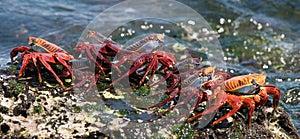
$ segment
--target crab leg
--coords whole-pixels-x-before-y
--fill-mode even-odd
[[[65,53],[54,53],[54,55],[53,55],[56,59],[57,60],[65,67],[66,67],[67,71],[68,70],[72,77],[74,76],[72,71],[70,67],[65,60],[69,60],[68,61],[72,59],[66,59],[69,58],[65,55],[63,54]]]
[[[211,107],[204,111],[204,112],[196,114],[196,115],[192,117],[187,119],[187,122],[190,122],[202,116],[210,113],[216,110],[222,106],[224,105],[227,100],[227,98],[228,98],[226,93],[223,91],[219,90],[218,92],[220,93],[217,93],[218,95],[215,101],[216,101],[214,106]]]
[[[94,31],[90,31],[92,30],[88,31],[88,35],[87,36],[88,38],[92,38],[96,40],[99,44],[102,44],[106,42],[110,42],[114,44],[119,44],[106,37],[102,34],[98,32]],[[91,40],[90,40],[91,42],[93,41]]]
[[[73,88],[77,88],[82,86],[86,83],[87,79],[90,79],[90,83],[87,90],[84,92],[88,92],[95,84],[96,86],[96,82],[95,78],[92,77],[94,77],[92,72],[84,71],[86,72],[76,69],[74,69],[74,74],[77,75],[75,76],[80,78],[76,80],[81,80],[73,86],[66,89],[69,90]]]
[[[157,85],[162,83],[163,82],[168,78],[169,78],[172,72],[167,72],[164,78],[164,80],[161,80],[157,82],[150,85],[150,87],[153,87]]]
[[[249,112],[248,113],[248,121],[247,119],[248,123],[248,126],[252,125],[251,124],[252,119],[252,115],[255,109],[255,101],[253,99],[249,98],[244,98],[244,100],[243,101],[246,106],[250,108]]]
[[[178,121],[184,117],[189,113],[195,109],[200,103],[207,100],[207,94],[201,91],[197,92],[199,91],[192,93],[192,95],[188,95],[191,97],[195,95],[197,95],[197,99],[195,104],[194,102],[194,105],[180,117],[177,121]],[[184,101],[180,103],[183,104],[187,102],[187,101],[191,99],[191,98],[186,97],[189,99],[182,100]],[[177,107],[176,105],[174,108]]]
[[[132,68],[126,73],[122,76],[117,79],[110,84],[110,86],[111,86],[118,82],[122,79],[126,77],[127,76],[128,76],[134,72],[144,64],[145,59],[139,59],[137,63],[135,64],[133,68]]]
[[[40,56],[39,59],[42,64],[51,72],[56,79],[60,85],[64,90],[68,90],[67,89],[64,85],[63,83],[53,70],[49,64],[47,63],[47,59],[46,59],[42,56]]]
[[[125,49],[118,50],[124,53],[128,53],[130,54],[126,56],[122,56],[120,61],[115,64],[115,67],[117,67],[121,65],[127,61],[129,57],[130,58],[134,56],[139,54],[140,53],[144,53],[141,50],[145,44],[147,44],[149,42],[154,40],[155,41],[159,41],[157,42],[162,43],[164,40],[164,34],[152,34],[135,43],[129,46]]]
[[[241,98],[237,96],[229,95],[228,94],[228,99],[233,101],[229,101],[229,104],[232,108],[232,110],[225,115],[215,121],[214,121],[212,125],[215,125],[220,122],[229,117],[230,117],[240,109],[243,103]]]
[[[139,85],[141,85],[144,81],[148,73],[152,70],[152,72],[151,79],[153,75],[154,77],[155,71],[156,71],[158,66],[158,62],[157,57],[154,57],[152,61],[150,63],[147,69],[146,70],[146,71],[142,79],[140,80]]]
[[[94,47],[91,47],[92,50],[94,54],[96,54],[99,59],[106,62],[106,63],[110,63],[110,61],[105,58],[100,52],[99,54],[99,51],[96,46],[91,45]],[[91,52],[89,52],[90,54],[91,56]],[[87,52],[87,49],[86,50]]]
[[[251,118],[255,108],[255,103],[253,99],[245,97],[242,97],[231,95],[228,96],[229,101],[228,101],[230,106],[233,108],[232,110],[225,115],[215,121],[214,121],[212,125],[215,125],[229,117],[233,115],[240,109],[243,104],[244,104],[248,107],[250,107],[250,110],[248,114],[248,126],[252,125],[251,124]]]
[[[172,85],[168,87],[169,88],[164,91],[161,91],[154,94],[152,94],[146,97],[151,97],[165,93],[170,93],[172,90],[173,89],[177,87],[180,82],[180,80],[176,77],[170,80],[172,80]],[[172,76],[169,76],[174,74],[170,74],[170,73],[166,75],[168,76],[164,78],[167,78],[164,80],[166,80],[170,77]],[[160,82],[160,81],[156,83],[154,84],[156,84]]]
[[[36,57],[32,57],[32,60],[34,64],[37,68],[38,72],[38,79],[40,84],[42,84],[42,79],[41,72],[42,72],[40,67],[37,63],[37,61]]]
[[[196,89],[193,89],[192,87],[191,93],[183,100],[179,103],[178,103],[167,110],[166,110],[165,114],[166,113],[172,110],[177,107],[186,103],[190,100],[195,96],[197,96],[196,99],[197,97],[196,101],[192,107],[183,114],[181,116],[177,121],[178,121],[184,117],[189,113],[195,109],[200,103],[207,100],[207,94],[203,92]]]
[[[105,74],[104,69],[102,67],[97,61],[94,57],[94,55],[93,57],[89,49],[86,48],[85,51],[90,59],[94,62],[103,74]],[[102,59],[101,60],[105,59],[101,54],[97,54],[96,52],[98,58]]]
[[[23,74],[26,68],[26,67],[29,63],[29,61],[32,55],[30,54],[28,54],[23,57],[22,67],[20,69],[18,76],[18,78],[22,77]]]
[[[178,96],[179,93],[179,89],[177,88],[174,90],[169,94],[167,99],[159,103],[152,106],[147,107],[149,108],[160,107],[166,104],[172,100],[177,96]]]

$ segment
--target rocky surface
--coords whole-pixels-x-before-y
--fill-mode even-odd
[[[57,88],[49,87],[40,87],[42,88],[32,87],[25,82],[20,83],[16,81],[16,76],[10,71],[2,70],[0,74],[0,99],[1,103],[0,110],[0,138],[72,138],[109,138],[101,132],[98,128],[92,126],[89,114],[81,109],[80,103],[77,104],[78,100],[71,92],[63,92]]]
[[[0,70],[0,99],[1,103],[0,108],[0,138],[110,138],[114,138],[118,137],[105,134],[102,130],[106,128],[106,124],[96,117],[98,113],[94,113],[90,109],[107,111],[105,113],[113,113],[101,108],[95,108],[94,102],[81,102],[78,95],[71,91],[67,92],[63,91],[58,87],[54,87],[44,86],[34,87],[26,81],[22,82],[17,81],[15,74],[12,70]],[[230,122],[226,121],[213,127],[208,126],[201,129],[197,129],[197,122],[179,127],[172,131],[168,131],[162,130],[156,134],[150,136],[152,137],[175,138],[293,138],[291,139],[299,138],[297,131],[290,120],[289,115],[280,107],[278,111],[272,118],[271,111],[272,111],[271,102],[267,105],[255,110],[251,127],[247,127],[245,120],[246,109],[234,115]],[[227,108],[222,108],[219,113],[223,113],[227,112]],[[108,130],[113,129],[113,126],[107,126]],[[120,120],[121,118],[116,116],[116,120]],[[110,105],[111,102],[107,102],[106,105]],[[128,114],[128,110],[123,112]],[[116,126],[121,126],[117,124]],[[120,109],[119,114],[120,117]]]
[[[252,124],[248,127],[246,123],[246,118],[243,116],[247,114],[247,110],[234,115],[230,123],[227,119],[214,127],[208,126],[203,129],[197,129],[195,133],[195,137],[204,138],[249,138],[254,139],[258,138],[263,139],[269,139],[273,138],[280,139],[296,139],[300,138],[293,124],[290,119],[289,114],[280,107],[277,112],[272,117],[272,109],[273,110],[270,100],[267,105],[263,107],[256,109],[252,117]],[[226,112],[225,108],[221,108],[219,112]]]

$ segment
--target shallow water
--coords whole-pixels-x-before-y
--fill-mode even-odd
[[[201,14],[209,23],[213,29],[219,32],[221,45],[225,54],[224,59],[227,63],[229,70],[233,74],[241,74],[245,73],[264,72],[268,74],[268,82],[279,87],[282,92],[282,106],[288,110],[299,132],[300,128],[300,123],[299,119],[300,113],[299,103],[300,95],[299,91],[300,83],[300,48],[299,44],[300,24],[300,2],[256,0],[252,1],[224,1],[220,0],[206,1],[180,1],[191,7]],[[54,1],[50,2],[45,0],[41,1],[27,0],[29,1],[13,0],[8,1],[0,1],[0,47],[0,65],[4,67],[9,60],[9,53],[11,49],[17,46],[27,44],[27,37],[32,36],[41,37],[61,46],[65,49],[70,52],[85,28],[98,14],[107,8],[122,1],[116,0],[108,1],[102,0],[94,0],[87,2],[82,0],[77,2],[69,1]],[[289,99],[288,92],[295,92],[293,98]]]

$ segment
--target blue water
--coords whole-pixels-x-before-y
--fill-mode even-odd
[[[300,86],[300,45],[300,2],[275,0],[275,1],[260,0],[246,1],[213,0],[199,1],[188,1],[180,0],[180,1],[196,10],[206,19],[214,30],[220,30],[220,41],[224,51],[228,64],[235,68],[238,73],[249,69],[248,63],[254,62],[250,67],[251,71],[262,72],[266,72],[270,83],[277,85],[282,90],[282,102],[287,99],[285,95],[289,90]],[[73,48],[85,27],[100,13],[104,10],[122,1],[119,0],[94,0],[87,2],[83,0],[75,1],[68,0],[66,1],[56,0],[52,1],[40,0],[41,1],[29,0],[25,1],[19,0],[1,0],[0,3],[0,65],[4,67],[9,60],[9,52],[14,47],[27,44],[27,38],[30,36],[41,37],[61,46],[68,51],[71,52]],[[300,127],[300,123],[299,119],[300,115],[299,104],[287,104],[283,103],[284,107],[289,110],[292,118],[299,131]],[[224,18],[225,22],[221,24]],[[298,93],[297,98],[300,98]],[[222,33],[221,27],[224,31]]]

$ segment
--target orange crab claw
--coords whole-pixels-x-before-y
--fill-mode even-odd
[[[275,87],[277,86],[271,85],[264,85],[263,84],[262,89],[265,89],[268,95],[269,94],[273,96],[273,109],[274,107],[273,112],[274,113],[277,109],[279,104],[280,96],[280,92],[279,88]]]

